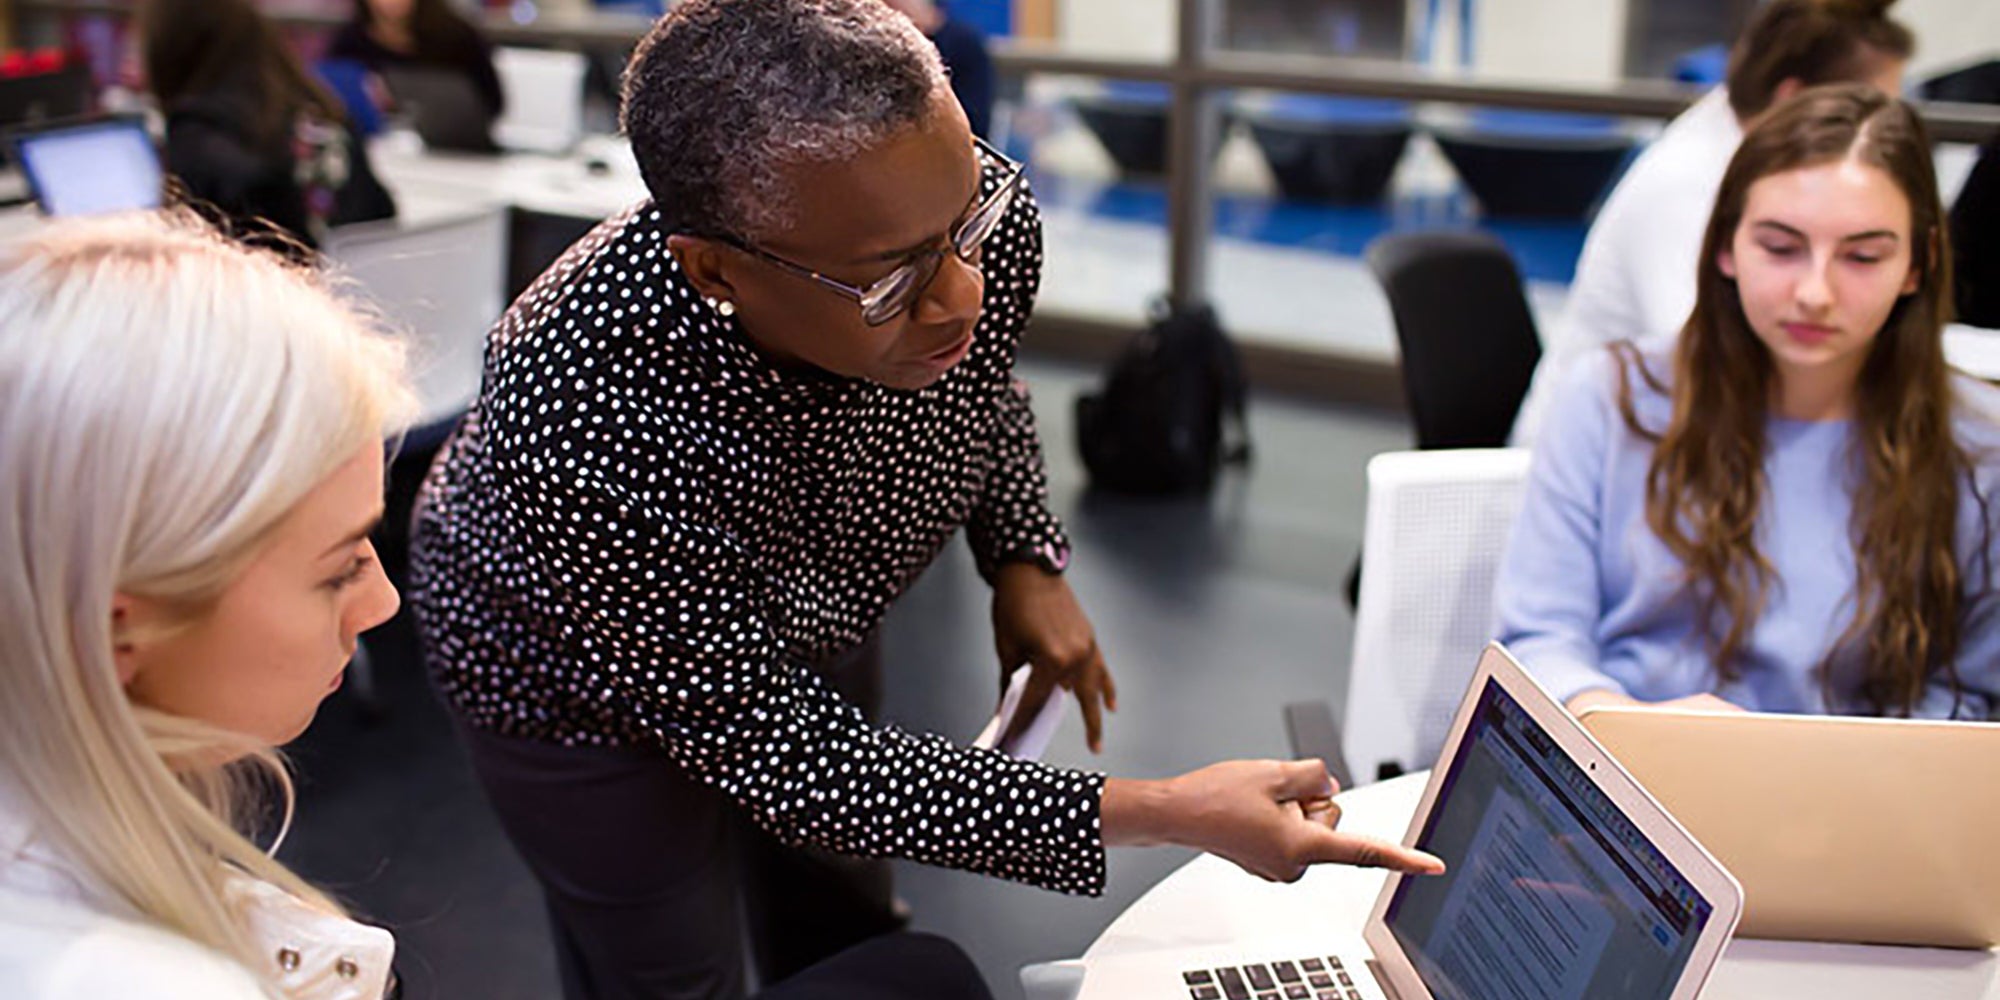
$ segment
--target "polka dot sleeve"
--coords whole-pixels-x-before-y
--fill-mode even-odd
[[[1103,891],[1104,867],[1098,814],[1102,777],[1029,763],[869,723],[814,673],[785,655],[764,596],[770,589],[752,556],[729,534],[650,506],[601,479],[587,464],[565,456],[594,453],[593,442],[562,439],[553,452],[503,473],[503,487],[540,565],[533,568],[552,584],[551,601],[564,609],[580,672],[692,775],[721,789],[781,840],[857,855],[902,857],[1089,895]],[[644,567],[686,567],[667,580],[648,576]]]
[[[1034,559],[1048,567],[1066,566],[1070,544],[1057,519],[1048,509],[1047,487],[1040,446],[1025,385],[1014,379],[1002,390],[995,436],[998,463],[967,525],[967,538],[982,575],[990,579],[1001,562]]]
[[[1001,562],[1037,558],[1045,564],[1067,564],[1069,542],[1057,518],[1050,512],[1042,450],[1030,405],[1029,389],[1020,379],[1009,377],[997,387],[997,417],[992,438],[995,454],[994,469],[967,524],[967,539],[982,574],[989,578]],[[992,236],[994,251],[1004,257],[1021,259],[1025,265],[1014,273],[989,276],[988,310],[1019,309],[1024,321],[1037,294],[1042,258],[1042,231],[1038,208],[1024,178],[1023,209]]]

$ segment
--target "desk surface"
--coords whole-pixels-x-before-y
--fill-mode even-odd
[[[1301,944],[1305,952],[1357,939],[1387,875],[1381,871],[1319,865],[1291,885],[1265,882],[1210,854],[1189,862],[1143,896],[1112,923],[1084,955],[1084,962],[1163,949],[1196,948],[1251,941],[1276,947]],[[1902,1000],[2000,1000],[2000,957],[1997,953],[1737,939],[1731,943],[1704,996],[1710,1000],[1793,997],[1833,1000],[1892,997]],[[1422,796],[1427,773],[1355,789],[1340,796],[1344,829],[1400,840]],[[1121,1000],[1094,992],[1087,974],[1079,1000]]]
[[[648,196],[629,145],[619,136],[588,136],[570,154],[504,153],[493,155],[427,152],[415,135],[389,132],[369,144],[370,162],[383,182],[395,193],[402,207],[435,199],[471,201],[594,220],[610,216]]]

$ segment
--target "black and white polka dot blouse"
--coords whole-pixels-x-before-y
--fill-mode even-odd
[[[489,340],[482,395],[426,483],[415,539],[417,582],[412,594],[434,670],[462,718],[481,729],[575,745],[652,745],[741,805],[780,838],[856,855],[904,857],[1086,894],[1102,891],[1101,776],[1027,763],[870,723],[807,667],[859,644],[962,524],[982,570],[1029,552],[1068,549],[1059,524],[1048,511],[1040,451],[1024,388],[1012,375],[1013,357],[1039,281],[1040,214],[1025,189],[984,250],[985,306],[969,356],[934,385],[916,392],[769,365],[735,324],[702,303],[666,249],[667,232],[649,203],[607,221],[565,254],[503,317]]]

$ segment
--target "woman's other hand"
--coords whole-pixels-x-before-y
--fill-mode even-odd
[[[1265,879],[1294,882],[1313,864],[1332,863],[1385,868],[1411,874],[1440,874],[1445,869],[1441,859],[1388,841],[1337,831],[1340,809],[1331,801],[1338,788],[1318,760],[1288,761],[1226,761],[1170,779],[1155,781],[1110,778],[1106,783],[1101,808],[1103,834],[1106,845],[1178,844],[1214,853]]]
[[[1002,696],[1015,669],[1025,663],[1033,668],[1021,702],[1002,742],[1016,738],[1036,717],[1056,686],[1075,695],[1085,721],[1087,745],[1094,754],[1102,750],[1103,712],[1116,710],[1116,689],[1095,638],[1093,628],[1063,576],[1028,563],[1006,563],[994,574],[993,622]]]

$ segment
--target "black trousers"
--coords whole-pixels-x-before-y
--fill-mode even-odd
[[[474,769],[512,842],[545,891],[566,1000],[736,1000],[746,995],[745,931],[762,983],[778,983],[864,940],[899,930],[905,922],[896,910],[888,864],[787,847],[755,827],[727,797],[694,780],[657,749],[569,747],[461,728]],[[874,639],[820,671],[872,719],[880,698],[879,645]]]
[[[991,1000],[991,994],[972,962],[958,947],[946,939],[926,934],[901,932],[872,939],[808,969],[778,985],[757,995],[757,1000],[965,1000]]]

